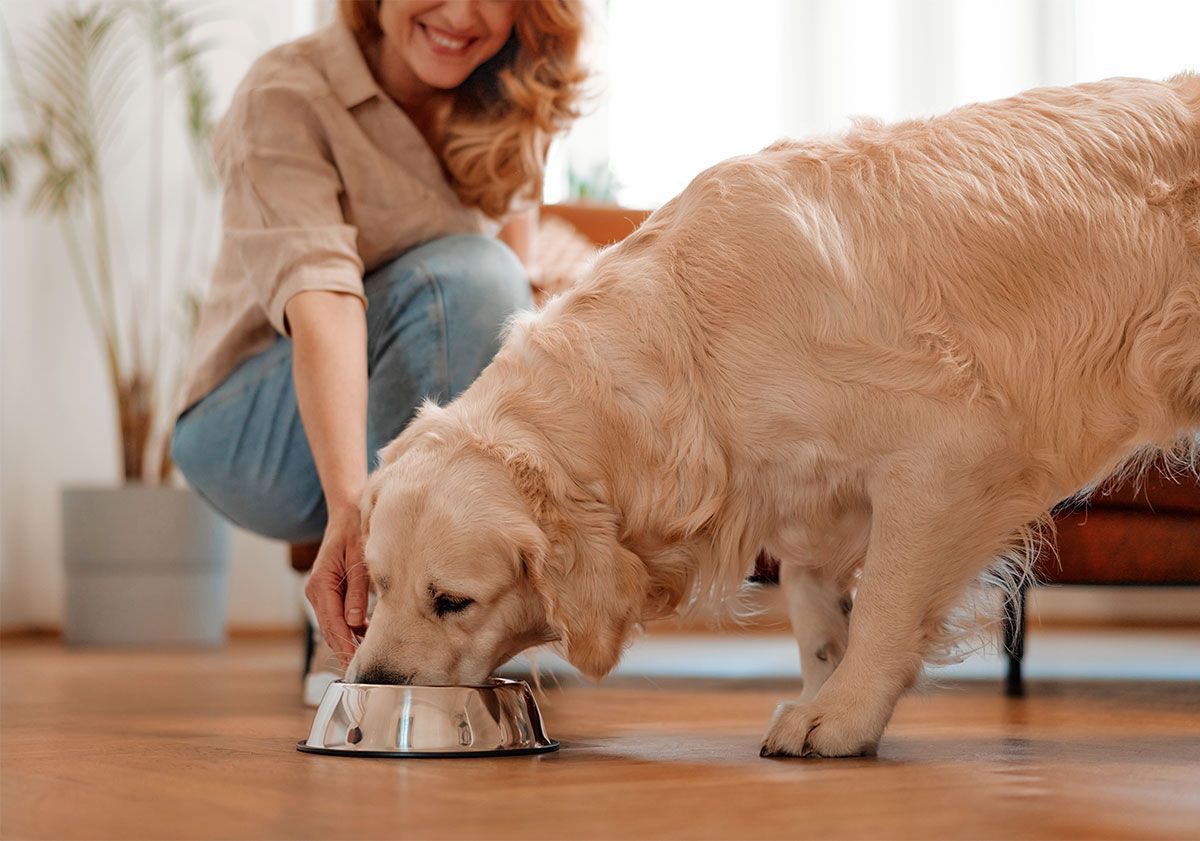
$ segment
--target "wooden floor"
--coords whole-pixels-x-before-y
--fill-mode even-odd
[[[7,643],[0,652],[0,834],[4,838],[927,838],[1200,838],[1200,683],[1035,683],[1026,701],[1003,700],[995,683],[973,682],[932,688],[903,700],[876,760],[760,760],[758,742],[774,704],[793,689],[783,683],[623,680],[597,688],[577,686],[548,690],[541,704],[550,732],[564,743],[559,754],[502,759],[405,761],[327,757],[297,753],[293,744],[307,732],[311,712],[298,705],[294,645],[262,640],[207,653],[113,653],[66,650],[54,643]]]

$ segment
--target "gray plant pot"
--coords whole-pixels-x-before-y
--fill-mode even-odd
[[[130,645],[216,645],[225,640],[228,596],[228,561],[231,527],[189,489],[132,485],[110,488],[67,488],[63,490],[63,539],[66,586],[65,638],[71,644]]]

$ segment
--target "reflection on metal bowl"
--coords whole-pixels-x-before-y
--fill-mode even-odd
[[[485,684],[470,686],[429,686],[333,683],[329,686],[314,719],[308,739],[298,744],[300,752],[376,757],[433,757],[494,756],[544,753],[557,750],[560,744],[547,736],[534,697],[526,682],[495,678]]]

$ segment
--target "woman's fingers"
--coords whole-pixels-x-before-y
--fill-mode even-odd
[[[343,618],[343,603],[340,574],[331,575],[319,566],[310,577],[305,589],[306,595],[314,607],[325,641],[338,657],[343,666],[347,666],[353,656],[355,648],[353,633]]]
[[[345,622],[350,628],[360,632],[365,630],[368,601],[368,584],[369,578],[365,565],[361,560],[357,543],[352,543],[347,553],[346,591],[345,602]]]
[[[368,575],[363,563],[358,532],[359,525],[355,509],[353,518],[339,518],[329,524],[313,570],[305,589],[306,595],[314,607],[325,641],[336,654],[344,666],[349,666],[357,645],[356,631],[364,631],[366,626]]]

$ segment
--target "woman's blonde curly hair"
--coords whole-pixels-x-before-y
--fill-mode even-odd
[[[513,33],[501,49],[457,87],[432,143],[450,182],[464,205],[476,207],[492,218],[501,218],[519,202],[537,202],[541,198],[546,158],[551,140],[577,118],[587,76],[579,55],[583,37],[585,12],[582,0],[519,0]],[[381,38],[377,0],[338,0],[341,17],[361,41]]]

